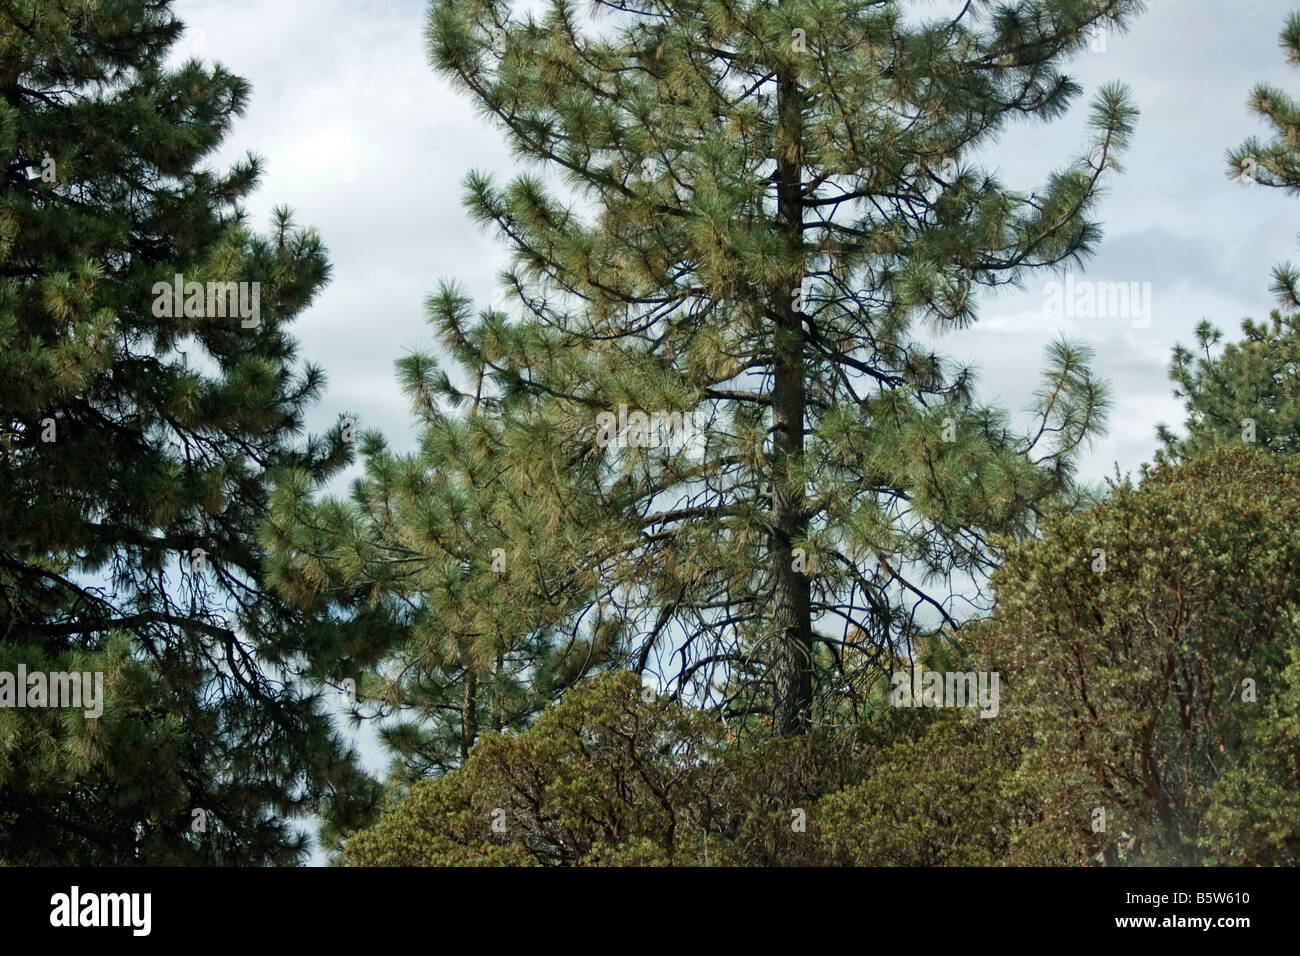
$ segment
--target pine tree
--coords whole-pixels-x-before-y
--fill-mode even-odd
[[[298,367],[289,327],[328,279],[329,265],[319,237],[278,211],[269,236],[252,233],[239,202],[259,180],[259,162],[251,156],[221,174],[203,165],[247,103],[249,84],[218,66],[163,64],[183,27],[162,0],[16,0],[0,8],[0,153],[5,160],[0,210],[0,670],[103,672],[102,716],[87,718],[82,709],[0,709],[0,859],[15,864],[248,863],[296,861],[307,845],[294,816],[325,810],[345,821],[363,819],[372,794],[315,693],[298,679],[303,653],[329,630],[273,598],[264,587],[257,536],[273,471],[291,466],[323,480],[348,459],[339,432],[296,445],[304,410],[323,387],[319,370]]]
[[[363,472],[353,483],[349,500],[314,501],[315,479],[302,472],[291,475],[274,494],[264,543],[274,556],[269,578],[288,599],[308,612],[324,613],[341,622],[338,643],[314,656],[320,677],[348,675],[355,681],[355,720],[383,718],[378,734],[394,758],[392,774],[398,786],[460,766],[481,732],[521,729],[578,680],[605,665],[619,635],[611,615],[576,613],[591,606],[596,574],[577,571],[586,556],[565,533],[568,508],[596,481],[595,464],[562,459],[563,441],[528,391],[488,395],[486,361],[464,394],[424,356],[415,353],[399,361],[400,377],[423,426],[419,450],[411,454],[393,454],[377,431],[362,435]],[[463,318],[468,301],[447,291],[429,302],[431,314]],[[456,340],[448,323],[445,347],[467,363],[490,344]]]
[[[1181,345],[1174,347],[1169,376],[1175,383],[1174,395],[1184,401],[1186,436],[1161,423],[1157,429],[1163,445],[1156,458],[1191,458],[1214,447],[1247,443],[1278,454],[1294,454],[1300,441],[1300,391],[1297,370],[1300,359],[1300,313],[1293,309],[1274,309],[1267,323],[1245,318],[1242,323],[1243,339],[1219,347],[1224,333],[1206,320],[1196,326],[1197,352]]]
[[[1293,454],[1300,439],[1300,375],[1300,272],[1289,261],[1274,268],[1271,290],[1277,302],[1268,322],[1242,320],[1243,339],[1216,350],[1223,338],[1222,331],[1207,321],[1196,328],[1197,352],[1181,345],[1174,348],[1169,375],[1176,385],[1175,396],[1185,400],[1187,436],[1180,436],[1163,423],[1158,430],[1165,456],[1193,457],[1213,446],[1246,442],[1277,453]],[[1300,107],[1286,92],[1262,83],[1253,90],[1249,102],[1250,109],[1273,127],[1273,137],[1266,142],[1254,136],[1227,153],[1229,175],[1252,185],[1300,192]],[[1300,63],[1300,12],[1289,16],[1279,38],[1290,64]]]
[[[1273,127],[1273,137],[1267,141],[1252,137],[1227,153],[1229,172],[1251,183],[1294,193],[1300,189],[1300,105],[1284,91],[1267,83],[1260,83],[1253,90],[1248,101],[1250,110]],[[1288,17],[1280,36],[1280,44],[1290,65],[1300,64],[1300,12],[1293,12]]]
[[[1108,398],[1087,367],[1088,350],[1061,342],[1051,348],[1034,435],[1017,435],[1005,413],[975,401],[973,371],[939,357],[926,340],[975,321],[978,288],[1002,286],[1087,255],[1100,233],[1088,217],[1103,176],[1127,142],[1135,115],[1121,86],[1107,86],[1093,107],[1090,151],[1029,194],[1007,188],[977,162],[1009,120],[1057,118],[1080,91],[1058,66],[1105,24],[1122,26],[1140,4],[1113,0],[1041,0],[1004,5],[968,4],[951,19],[935,19],[926,5],[840,0],[629,0],[596,4],[590,17],[563,0],[523,16],[499,0],[434,0],[427,25],[432,62],[502,128],[519,157],[537,166],[503,184],[480,172],[466,178],[466,208],[511,246],[501,302],[477,311],[454,282],[430,299],[430,318],[448,358],[420,354],[403,364],[403,380],[425,420],[421,453],[401,459],[404,505],[393,509],[384,464],[346,502],[311,503],[309,483],[288,486],[278,524],[283,578],[296,599],[356,609],[355,589],[370,586],[370,606],[408,603],[425,634],[376,673],[426,668],[388,703],[416,710],[427,742],[442,719],[462,725],[449,687],[465,689],[465,669],[434,645],[452,646],[529,647],[520,686],[539,673],[544,694],[560,693],[570,675],[532,668],[538,646],[582,648],[585,669],[625,666],[684,702],[714,708],[735,727],[767,724],[780,736],[852,715],[893,660],[925,636],[962,623],[992,562],[987,533],[1028,531],[1038,503],[1070,487],[1074,453],[1102,426]],[[480,588],[496,547],[527,560],[506,562],[503,605]],[[457,586],[474,591],[477,621],[445,615]],[[397,572],[430,579],[436,561],[445,581],[392,588]],[[487,482],[503,497],[485,507]]]

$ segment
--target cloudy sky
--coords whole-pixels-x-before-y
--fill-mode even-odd
[[[405,402],[395,383],[392,362],[409,349],[430,344],[422,303],[440,278],[455,278],[484,300],[491,295],[503,248],[468,221],[461,205],[461,179],[469,169],[512,170],[502,139],[426,63],[423,0],[180,0],[174,6],[189,28],[178,53],[218,60],[253,83],[252,105],[213,163],[221,166],[250,149],[265,158],[266,176],[248,205],[255,224],[265,224],[274,205],[287,204],[322,233],[334,267],[333,281],[297,325],[303,356],[328,370],[330,385],[309,424],[321,430],[346,410],[404,447],[412,441]],[[1166,375],[1169,351],[1207,317],[1235,336],[1242,316],[1267,317],[1269,270],[1295,253],[1300,200],[1227,179],[1223,152],[1248,136],[1266,132],[1243,104],[1259,80],[1300,88],[1300,76],[1286,66],[1276,38],[1290,4],[1285,0],[1153,0],[1127,34],[1105,36],[1103,50],[1080,53],[1072,69],[1086,91],[1068,116],[1050,125],[1013,126],[986,158],[1008,185],[1030,191],[1084,148],[1087,102],[1102,83],[1117,78],[1129,84],[1142,113],[1132,147],[1098,210],[1106,237],[1077,280],[1151,283],[1151,322],[1122,317],[1081,319],[1046,315],[1046,274],[1021,291],[985,299],[977,326],[945,337],[943,351],[980,369],[983,398],[1021,412],[1028,404],[1045,344],[1061,332],[1095,347],[1098,371],[1113,385],[1116,407],[1110,434],[1083,463],[1087,478],[1132,469],[1152,455],[1156,423],[1182,421]]]
[[[384,431],[398,448],[413,443],[404,399],[395,383],[392,363],[409,349],[430,344],[422,303],[440,278],[456,278],[484,302],[491,296],[503,248],[466,220],[459,183],[471,167],[508,173],[513,167],[500,137],[428,66],[424,46],[425,0],[178,0],[174,8],[190,28],[177,53],[218,60],[253,83],[252,105],[213,163],[221,167],[250,149],[264,157],[266,174],[248,206],[255,223],[265,225],[274,206],[286,204],[321,231],[333,264],[333,281],[297,325],[302,356],[328,370],[329,388],[308,423],[321,431],[345,411]],[[942,350],[981,369],[982,398],[1018,412],[1027,408],[1045,345],[1062,332],[1095,348],[1097,371],[1112,383],[1116,406],[1110,434],[1083,462],[1085,479],[1134,469],[1154,452],[1156,423],[1182,421],[1166,373],[1171,346],[1191,340],[1195,324],[1207,317],[1234,336],[1242,316],[1267,317],[1270,269],[1295,253],[1300,200],[1228,180],[1224,150],[1265,129],[1243,105],[1259,80],[1300,89],[1300,78],[1286,66],[1276,39],[1290,3],[1279,0],[1153,0],[1127,35],[1111,35],[1076,59],[1073,71],[1085,90],[1069,116],[1049,126],[1013,126],[985,159],[1008,185],[1028,192],[1085,149],[1087,102],[1102,84],[1116,78],[1129,84],[1141,113],[1133,145],[1097,211],[1106,233],[1096,256],[1075,276],[1079,281],[1151,283],[1151,316],[1079,319],[1046,315],[1046,274],[1021,291],[984,300],[977,325],[944,338]],[[362,749],[372,767],[382,767],[380,753],[366,734]]]

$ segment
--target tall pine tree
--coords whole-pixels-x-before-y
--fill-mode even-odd
[[[582,667],[627,666],[684,700],[789,736],[860,709],[876,679],[926,635],[958,625],[981,600],[979,584],[992,562],[987,532],[1028,530],[1038,501],[1068,489],[1074,453],[1100,427],[1108,401],[1079,347],[1053,346],[1032,436],[1017,436],[1004,413],[976,402],[971,371],[938,356],[927,341],[975,321],[978,292],[1085,256],[1100,234],[1088,216],[1102,178],[1129,137],[1135,113],[1120,86],[1107,86],[1092,109],[1089,151],[1031,193],[1008,189],[977,162],[1010,120],[1057,118],[1080,91],[1059,65],[1102,27],[1123,24],[1140,4],[1118,0],[1043,0],[955,5],[952,18],[935,18],[930,5],[854,0],[624,0],[594,3],[590,17],[565,0],[524,15],[501,0],[433,0],[428,23],[431,61],[502,128],[517,156],[537,167],[503,184],[480,172],[467,177],[466,207],[511,246],[505,304],[479,310],[450,282],[429,300],[430,317],[448,361],[421,354],[403,361],[402,376],[426,424],[421,451],[398,457],[373,444],[374,465],[349,502],[312,503],[308,483],[293,484],[277,514],[279,571],[298,601],[354,601],[357,589],[428,624],[374,672],[393,706],[414,708],[409,748],[465,723],[450,688],[468,692],[468,670],[436,648],[471,644],[481,665],[525,647],[516,683],[552,695],[564,688],[545,656],[580,648]],[[482,620],[438,616],[456,587],[475,588]],[[494,552],[508,556],[495,570],[506,604],[477,588],[493,574]],[[431,591],[410,582],[433,572],[444,576]],[[421,674],[399,689],[395,674]]]
[[[297,445],[304,409],[323,386],[319,370],[298,367],[289,327],[329,277],[321,239],[280,212],[265,237],[249,231],[240,204],[260,176],[253,156],[220,174],[203,165],[247,103],[249,84],[221,68],[191,61],[170,69],[163,61],[184,28],[162,0],[13,0],[0,7],[0,330],[0,671],[103,673],[102,715],[87,717],[83,709],[0,708],[0,861],[76,864],[293,862],[307,845],[293,816],[331,808],[345,819],[366,805],[369,788],[313,691],[298,679],[304,651],[327,635],[328,622],[308,620],[267,594],[257,540],[272,471],[289,466],[323,479],[347,460],[339,432]],[[175,277],[203,284],[200,296],[173,301]],[[229,282],[236,295],[217,306],[209,284]]]

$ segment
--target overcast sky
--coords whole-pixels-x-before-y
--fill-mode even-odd
[[[265,229],[272,208],[284,203],[321,232],[333,265],[333,280],[296,326],[303,357],[327,369],[329,387],[308,421],[319,432],[347,411],[403,449],[414,441],[404,399],[394,380],[393,362],[410,348],[430,345],[422,304],[440,278],[455,278],[486,302],[503,259],[503,248],[466,219],[459,183],[471,167],[507,173],[513,168],[501,138],[428,65],[424,44],[425,0],[178,0],[174,7],[189,29],[177,53],[217,60],[253,84],[252,104],[213,163],[222,167],[251,149],[266,161],[262,185],[247,203],[255,225]],[[1030,401],[1045,345],[1060,332],[1094,346],[1097,371],[1112,383],[1116,406],[1109,435],[1085,459],[1081,473],[1090,480],[1135,468],[1156,449],[1155,425],[1183,420],[1166,375],[1170,350],[1207,317],[1235,338],[1242,316],[1267,317],[1270,269],[1295,254],[1300,200],[1227,178],[1224,150],[1266,129],[1244,108],[1247,94],[1261,80],[1300,90],[1300,77],[1286,66],[1277,38],[1290,4],[1281,0],[1153,0],[1128,34],[1105,36],[1104,50],[1083,52],[1072,66],[1085,91],[1069,115],[1051,125],[1013,126],[986,159],[1008,185],[1029,192],[1085,148],[1087,103],[1103,83],[1116,78],[1130,85],[1141,114],[1133,144],[1097,210],[1105,233],[1097,254],[1075,277],[1085,281],[1151,283],[1151,316],[1078,319],[1045,315],[1047,273],[1016,293],[983,300],[976,326],[944,337],[942,351],[981,369],[981,398],[1022,413]],[[382,764],[372,742],[364,748],[372,767]]]

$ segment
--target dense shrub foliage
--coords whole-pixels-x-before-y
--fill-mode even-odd
[[[972,629],[945,652],[951,668],[1000,673],[1001,700],[996,717],[972,708],[894,709],[883,672],[866,719],[855,727],[823,728],[799,739],[737,736],[713,716],[644,692],[637,676],[623,671],[574,690],[525,732],[486,735],[460,770],[419,783],[348,844],[344,860],[356,864],[835,864],[890,865],[1081,864],[1086,862],[1295,864],[1299,847],[1300,667],[1300,485],[1292,462],[1242,447],[1151,469],[1140,485],[1120,484],[1107,500],[1087,510],[1049,515],[1039,537],[1010,545],[996,578],[997,613]]]

